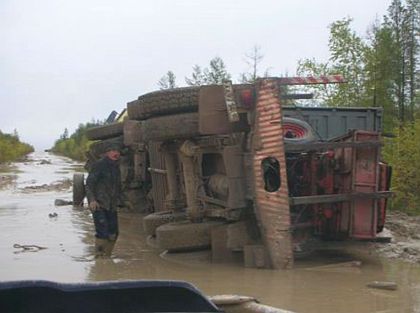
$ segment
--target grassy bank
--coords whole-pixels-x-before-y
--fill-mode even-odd
[[[0,131],[0,163],[15,161],[30,153],[34,151],[34,148],[30,145],[26,143],[21,142],[17,133],[11,134],[4,133]]]

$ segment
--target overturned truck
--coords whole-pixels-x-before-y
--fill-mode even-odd
[[[381,161],[381,108],[347,108],[299,107],[284,105],[290,99],[308,98],[308,94],[290,94],[285,92],[287,85],[343,83],[341,76],[261,79],[254,84],[233,85],[229,82],[219,85],[170,89],[146,94],[127,104],[128,117],[125,121],[90,130],[90,139],[99,139],[88,154],[89,162],[99,157],[103,146],[110,141],[125,143],[126,151],[121,164],[128,206],[150,211],[144,219],[144,230],[160,248],[170,251],[181,251],[211,247],[214,261],[243,259],[245,266],[280,269],[293,267],[294,258],[307,255],[318,240],[373,240],[384,226],[391,169]]]

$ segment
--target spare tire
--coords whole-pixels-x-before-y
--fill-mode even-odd
[[[129,119],[144,120],[151,117],[190,112],[198,112],[199,97],[201,86],[194,86],[190,87],[176,88],[152,92],[141,96],[137,100],[127,103],[127,109]],[[253,87],[249,84],[239,84],[232,87],[238,96],[241,89]]]
[[[99,140],[106,139],[118,136],[123,134],[123,123],[119,122],[121,123],[114,123],[87,129],[86,132],[86,137],[90,140]]]
[[[144,139],[146,142],[151,141],[163,141],[173,139],[194,137],[199,135],[198,113],[186,113],[182,114],[172,115],[151,118],[143,122],[143,129]]]
[[[284,136],[284,141],[287,143],[303,143],[315,141],[316,139],[313,129],[307,122],[296,118],[284,117],[282,121],[282,124]]]
[[[141,96],[135,101],[128,103],[128,114],[130,119],[138,119],[140,120],[159,115],[164,115],[177,113],[198,111],[199,86],[192,87],[188,87],[169,89],[152,92]]]
[[[85,189],[84,178],[84,174],[79,173],[75,173],[74,175],[73,173],[73,205],[76,206],[82,206],[86,194]]]
[[[183,222],[170,223],[159,226],[156,230],[157,243],[159,248],[170,251],[183,251],[207,248],[211,246],[211,229],[216,226],[224,224],[224,222],[212,221],[208,221],[200,223],[193,223],[189,221],[181,221]]]
[[[181,221],[186,219],[187,217],[186,213],[184,212],[162,211],[163,212],[159,212],[153,213],[148,215],[143,218],[143,225],[145,234],[149,236],[155,236],[155,230],[160,226],[167,223]]]
[[[119,136],[119,137],[112,138],[95,142],[90,145],[89,152],[93,157],[97,159],[101,157],[102,154],[106,152],[107,147],[111,144],[117,144],[123,147],[123,136]]]

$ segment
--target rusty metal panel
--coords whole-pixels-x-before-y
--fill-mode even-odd
[[[153,142],[149,142],[149,149],[150,167],[156,170],[150,171],[152,183],[152,192],[154,207],[154,211],[156,212],[165,211],[165,201],[168,193],[168,189],[165,174],[165,160],[164,155],[161,150],[161,142],[155,142],[151,141]]]
[[[371,192],[377,192],[379,188],[379,147],[371,147],[369,148],[359,148],[353,149],[353,175],[352,192],[358,192],[368,193]],[[351,233],[351,237],[355,238],[364,239],[375,238],[377,229],[378,199],[361,199],[354,201],[352,206]],[[357,141],[379,141],[379,134],[375,132],[355,131],[352,140]]]
[[[210,86],[205,86],[201,87],[200,91],[199,102],[199,133],[209,135],[214,134],[223,134],[232,132],[232,126],[228,119],[227,110],[225,102],[224,91],[223,86],[214,85]]]
[[[250,268],[270,268],[270,257],[265,246],[261,245],[245,245],[244,248],[244,266]]]
[[[364,107],[351,108],[345,107],[336,108],[326,107],[309,107],[283,106],[283,113],[284,117],[290,117],[300,119],[309,123],[321,140],[327,140],[342,136],[354,129],[380,132],[382,129],[382,108]]]
[[[286,167],[284,142],[282,124],[277,122],[282,119],[282,109],[280,101],[278,85],[275,80],[266,79],[259,81],[258,98],[255,111],[255,119],[253,143],[253,169],[255,184],[254,190],[256,215],[259,221],[262,236],[269,255],[272,269],[284,269],[293,267],[293,258],[292,241],[290,229],[290,213]],[[276,190],[270,192],[266,190],[266,179],[264,176],[262,161],[269,157],[274,158],[278,161],[281,185]]]
[[[301,85],[322,84],[327,84],[344,83],[346,82],[343,76],[341,75],[329,75],[327,76],[321,76],[313,77],[315,76],[301,77],[287,77],[277,78],[277,80],[278,84],[283,85]]]
[[[380,163],[379,166],[379,190],[382,191],[389,191],[390,187],[391,172],[390,168],[387,164],[383,163]],[[378,231],[382,231],[385,224],[386,212],[387,204],[388,200],[385,198],[386,199],[381,199],[378,204]]]
[[[225,166],[226,171],[226,175],[228,179],[228,188],[229,192],[227,201],[230,208],[241,208],[246,206],[246,195],[245,176],[243,164],[243,152],[241,146],[226,146],[223,150],[223,158]]]
[[[225,101],[226,106],[229,120],[229,122],[238,122],[239,120],[239,116],[235,99],[232,83],[231,81],[225,81],[223,85],[224,89]]]
[[[208,86],[203,86],[200,88],[199,101],[199,132],[203,135],[209,135],[228,134],[234,132],[249,130],[249,126],[246,118],[246,114],[239,114],[238,119],[233,122],[229,122],[229,117],[227,104],[225,96],[225,91],[223,86],[215,85]],[[233,99],[229,104],[234,101],[233,97],[239,92],[240,88],[234,86],[229,97]]]

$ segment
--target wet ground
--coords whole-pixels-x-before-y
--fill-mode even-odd
[[[75,171],[80,171],[80,165],[65,158],[45,153],[35,153],[25,162],[17,163],[12,167],[2,167],[0,174],[0,228],[2,232],[0,239],[0,253],[1,259],[0,280],[42,279],[67,282],[138,279],[172,279],[189,281],[209,295],[230,293],[255,296],[263,303],[298,312],[358,312],[420,312],[420,267],[418,263],[401,262],[397,259],[390,260],[376,256],[371,246],[361,246],[343,251],[321,251],[309,260],[298,261],[294,270],[284,271],[261,270],[244,268],[238,264],[214,264],[209,261],[209,256],[206,252],[172,255],[163,254],[146,243],[142,233],[141,216],[135,213],[120,213],[121,234],[112,259],[94,259],[92,253],[93,239],[93,226],[89,211],[68,206],[54,207],[55,198],[71,200],[71,191],[69,180]],[[365,285],[372,281],[395,281],[399,290],[393,291],[370,289]],[[324,266],[352,260],[362,261],[362,266]],[[21,245],[36,245],[30,249],[22,249]]]

